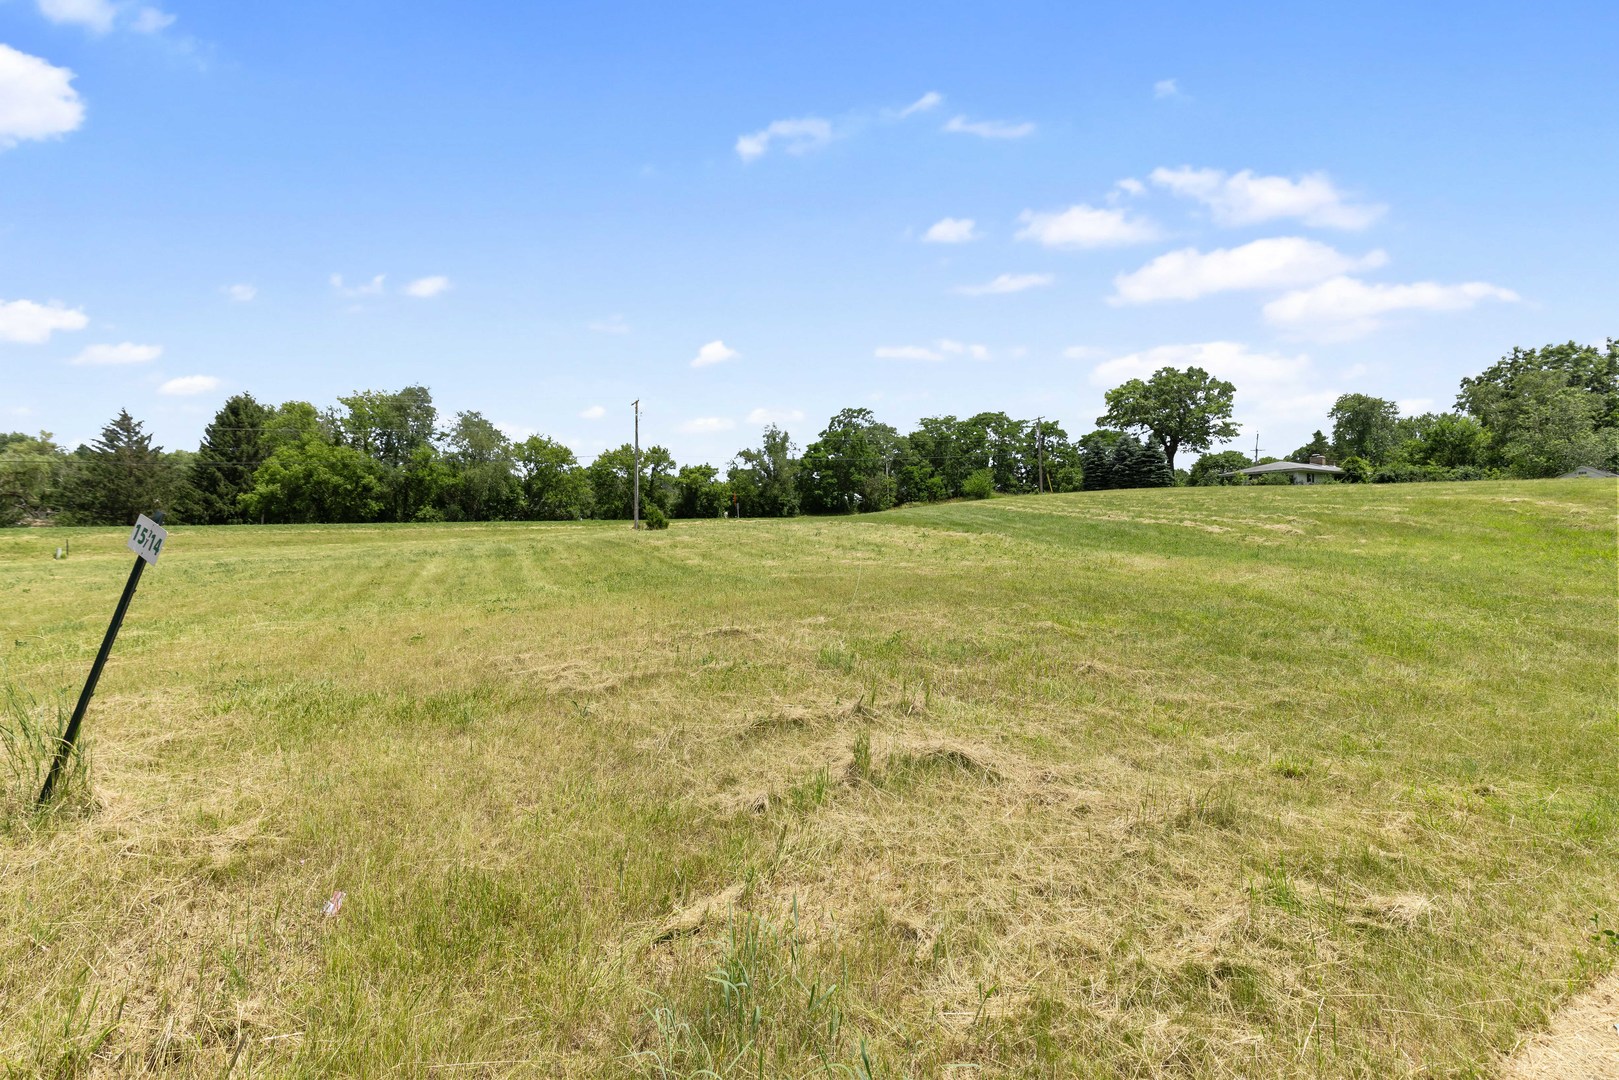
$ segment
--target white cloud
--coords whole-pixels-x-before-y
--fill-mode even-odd
[[[84,105],[71,85],[74,74],[71,70],[54,66],[39,58],[0,43],[0,149],[9,149],[22,140],[39,140],[61,135],[77,129],[83,121]]]
[[[138,33],[155,33],[164,29],[170,25],[176,20],[176,16],[152,7],[140,7],[130,25],[130,29]]]
[[[898,111],[897,116],[902,119],[910,116],[916,113],[928,111],[939,105],[943,100],[942,94],[931,91],[924,94],[914,102]]]
[[[255,285],[244,283],[239,283],[221,287],[221,291],[233,301],[243,303],[249,302],[255,299],[258,291]]]
[[[1290,292],[1265,305],[1264,316],[1271,324],[1325,340],[1345,340],[1369,333],[1381,326],[1381,317],[1403,311],[1453,311],[1469,309],[1486,300],[1517,302],[1520,298],[1514,291],[1480,281],[1446,286],[1431,281],[1406,284],[1376,284],[1341,275],[1308,289]]]
[[[1419,416],[1431,411],[1435,403],[1432,398],[1414,398],[1397,401],[1397,407],[1400,413],[1405,416]]]
[[[1062,353],[1065,358],[1076,360],[1085,360],[1094,359],[1104,354],[1103,350],[1090,346],[1077,345],[1065,348]]]
[[[177,19],[174,15],[150,6],[134,6],[129,3],[110,0],[37,0],[37,7],[43,16],[54,23],[80,26],[96,34],[104,34],[112,30],[121,20],[131,31],[148,34],[159,32],[173,23]]]
[[[736,426],[732,419],[716,417],[701,417],[686,421],[680,425],[680,430],[684,433],[693,434],[712,433],[730,430]]]
[[[1096,208],[1081,203],[1062,211],[1041,213],[1026,209],[1017,219],[1024,225],[1016,235],[1017,239],[1034,241],[1048,247],[1079,248],[1093,248],[1124,245],[1151,241],[1159,236],[1158,228],[1148,220],[1130,218],[1124,210]]]
[[[598,404],[590,406],[580,412],[579,416],[584,419],[593,420],[599,419],[605,416],[606,411],[604,407]]]
[[[739,352],[726,346],[722,340],[716,340],[703,345],[691,362],[692,367],[705,367],[734,359],[740,356]]]
[[[925,347],[924,346],[879,346],[874,351],[874,357],[881,359],[889,359],[913,361],[940,361],[944,358],[941,353]]]
[[[98,33],[105,33],[112,29],[118,15],[118,8],[108,0],[38,0],[38,9],[43,16],[54,23],[79,25]]]
[[[1308,355],[1252,351],[1247,345],[1226,340],[1202,343],[1162,346],[1106,360],[1092,370],[1089,381],[1098,388],[1110,388],[1132,378],[1148,379],[1157,369],[1167,366],[1181,369],[1196,366],[1235,385],[1235,417],[1250,439],[1256,428],[1261,432],[1316,427],[1342,390],[1324,382]],[[1277,452],[1287,453],[1291,445]]]
[[[747,417],[747,424],[758,426],[798,422],[804,420],[805,414],[802,410],[794,409],[772,409],[761,407],[751,410]]]
[[[1153,87],[1154,97],[1159,100],[1174,98],[1182,96],[1177,84],[1177,80],[1173,78],[1156,81]]]
[[[163,383],[158,389],[159,393],[172,396],[194,396],[212,391],[220,385],[220,380],[214,376],[204,375],[190,375],[171,379]]]
[[[970,121],[963,115],[957,115],[948,120],[942,130],[953,133],[963,133],[991,139],[1016,139],[1026,137],[1034,132],[1036,126],[1031,122],[1014,123],[999,121]]]
[[[945,217],[928,228],[922,239],[926,242],[951,244],[968,242],[981,237],[975,230],[975,221],[971,219]]]
[[[88,323],[88,317],[79,309],[70,309],[57,302],[42,304],[27,300],[6,301],[0,300],[0,341],[29,344],[46,343],[53,332],[82,330]]]
[[[1138,197],[1146,193],[1146,186],[1138,179],[1127,177],[1116,182],[1115,187],[1116,193],[1132,197]]]
[[[786,153],[803,154],[821,148],[833,139],[832,123],[819,117],[804,117],[795,119],[777,120],[758,132],[738,137],[734,150],[744,162],[750,162],[765,154],[773,143],[779,140]]]
[[[538,429],[525,425],[502,421],[495,421],[494,426],[513,443],[520,443],[532,436],[540,434]]]
[[[1367,227],[1387,210],[1383,205],[1350,203],[1323,172],[1309,173],[1296,180],[1281,176],[1257,176],[1250,169],[1229,175],[1220,169],[1183,167],[1175,169],[1159,167],[1149,175],[1153,183],[1181,197],[1193,199],[1209,207],[1217,224],[1229,226],[1249,225],[1281,218],[1296,218],[1311,226],[1357,230]]]
[[[1054,280],[1053,275],[1040,273],[1020,274],[1003,273],[989,282],[979,285],[963,286],[957,287],[956,292],[967,296],[993,295],[1014,293],[1037,287],[1049,286]]]
[[[1116,293],[1108,301],[1115,306],[1164,300],[1190,300],[1214,293],[1234,290],[1291,288],[1311,284],[1349,271],[1383,266],[1388,258],[1380,249],[1359,257],[1347,255],[1319,242],[1301,237],[1279,237],[1258,240],[1232,249],[1218,249],[1205,253],[1191,247],[1163,254],[1134,272],[1118,275],[1114,280]]]
[[[986,360],[990,358],[988,347],[982,344],[957,342],[949,339],[942,339],[937,342],[937,346],[940,352],[949,355],[964,355],[976,360]]]
[[[123,365],[149,362],[161,356],[163,351],[160,345],[142,345],[129,342],[117,344],[97,344],[89,346],[68,362],[77,365]]]
[[[594,321],[588,324],[588,329],[594,332],[613,335],[623,335],[631,332],[631,328],[621,314],[615,314],[606,319]]]
[[[382,294],[384,290],[385,275],[377,274],[368,283],[352,286],[346,286],[342,275],[335,273],[329,277],[330,284],[339,294],[350,297],[378,295]]]
[[[435,297],[447,291],[452,287],[450,281],[446,276],[436,275],[414,280],[405,286],[404,292],[411,297],[424,299]]]

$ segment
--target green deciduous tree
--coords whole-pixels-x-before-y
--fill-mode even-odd
[[[279,523],[359,522],[373,520],[384,510],[382,468],[373,458],[349,446],[330,443],[318,430],[293,443],[283,443],[264,461],[255,474],[253,489],[239,496],[243,511],[249,519]]]
[[[1188,484],[1192,486],[1216,486],[1242,482],[1246,478],[1228,475],[1254,464],[1244,452],[1233,450],[1201,455],[1189,471]]]
[[[799,462],[788,434],[774,425],[765,427],[760,448],[741,450],[733,460],[727,472],[727,479],[737,498],[737,508],[743,516],[783,517],[798,515],[800,508],[800,496],[798,486]]]
[[[1108,411],[1096,423],[1145,433],[1161,448],[1172,470],[1178,450],[1206,451],[1214,442],[1234,438],[1240,429],[1231,420],[1235,389],[1234,384],[1214,377],[1196,365],[1183,371],[1167,366],[1156,371],[1148,380],[1133,379],[1105,394]]]
[[[455,424],[447,435],[448,461],[455,475],[455,482],[447,494],[447,513],[453,520],[496,520],[514,516],[520,504],[520,489],[509,439],[491,422],[476,411],[464,411],[457,414]]]
[[[572,450],[562,444],[544,436],[534,435],[515,446],[514,453],[522,495],[525,518],[541,520],[568,520],[589,517],[591,508],[591,487]]]
[[[66,476],[70,467],[70,459],[63,448],[54,442],[51,433],[41,431],[36,437],[18,433],[0,433],[0,526],[13,525],[26,521],[48,519],[60,510]]]
[[[887,509],[896,503],[898,484],[893,474],[900,450],[900,436],[891,426],[877,422],[869,409],[845,409],[832,418],[818,440],[806,448],[801,464],[801,489],[806,510],[823,513],[866,512]]]
[[[1399,412],[1396,402],[1358,393],[1340,395],[1328,415],[1333,421],[1332,450],[1339,459],[1353,456],[1363,457],[1374,465],[1384,462],[1396,444]]]

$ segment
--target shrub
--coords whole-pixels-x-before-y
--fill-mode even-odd
[[[988,499],[993,493],[993,480],[990,470],[986,468],[971,473],[963,482],[962,488],[964,496],[974,499]]]
[[[654,505],[649,505],[643,518],[644,526],[648,529],[667,529],[669,524],[668,519],[661,509]]]
[[[1371,465],[1365,458],[1358,456],[1349,456],[1343,460],[1340,466],[1343,470],[1343,478],[1346,482],[1355,483],[1367,482],[1371,475]]]

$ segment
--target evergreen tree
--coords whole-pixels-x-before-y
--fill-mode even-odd
[[[74,456],[78,467],[68,496],[73,518],[84,523],[132,525],[139,514],[170,508],[177,486],[172,466],[164,457],[161,447],[152,446],[150,434],[123,409],[104,429],[98,438],[87,447],[81,446]]]
[[[1082,455],[1082,465],[1083,475],[1081,489],[1089,491],[1096,490],[1105,490],[1116,486],[1114,482],[1111,451],[1101,440],[1087,440]]]
[[[239,524],[245,520],[238,496],[252,489],[254,474],[268,455],[264,427],[272,412],[245,392],[229,398],[205,430],[203,440],[189,471],[192,494],[189,517],[203,524]]]
[[[1116,488],[1134,488],[1147,486],[1148,466],[1142,445],[1136,438],[1127,435],[1119,439],[1113,449],[1109,465],[1112,486]]]
[[[1154,443],[1145,446],[1139,457],[1144,483],[1140,486],[1155,487],[1169,487],[1175,485],[1175,476],[1161,447]]]

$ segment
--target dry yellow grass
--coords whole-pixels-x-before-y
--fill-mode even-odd
[[[1546,482],[1368,488],[1175,490],[1009,499],[837,520],[679,523],[661,535],[596,524],[178,530],[144,585],[88,723],[91,803],[38,820],[12,814],[0,839],[0,1058],[21,1073],[529,1075],[1484,1076],[1560,1002],[1612,968],[1619,952],[1600,931],[1619,922],[1614,485]],[[4,677],[45,696],[81,679],[128,561],[116,532],[82,531],[67,562],[50,559],[56,533],[0,533]]]

